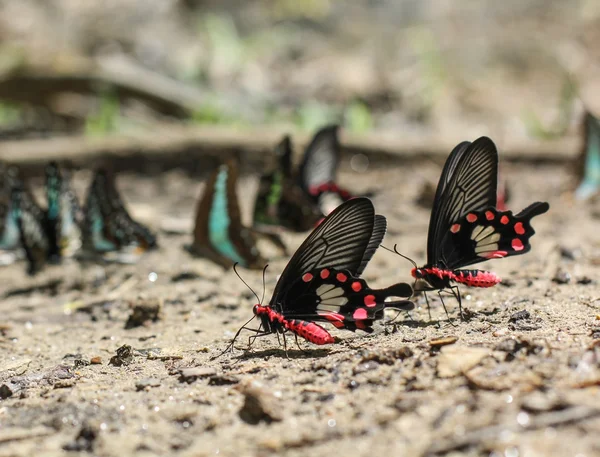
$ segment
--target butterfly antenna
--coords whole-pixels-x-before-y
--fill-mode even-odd
[[[415,261],[410,258],[400,253],[397,249],[397,244],[395,244],[393,250],[381,245],[382,248],[390,252],[392,252],[398,255],[407,260],[416,268],[418,268],[418,267]]]
[[[263,269],[262,275],[263,289],[262,297],[259,303],[262,305],[262,304],[264,300],[266,287],[266,271],[268,267],[268,265],[267,263]]]
[[[259,298],[258,296],[255,292],[241,276],[238,272],[237,269],[238,262],[237,262],[233,264],[233,269],[235,273],[238,277],[254,295],[258,302]]]

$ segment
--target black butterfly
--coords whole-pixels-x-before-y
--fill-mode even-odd
[[[239,263],[246,268],[259,269],[263,267],[265,262],[261,257],[256,247],[253,233],[250,229],[242,225],[236,189],[238,173],[236,162],[230,160],[220,166],[211,176],[207,182],[202,196],[199,200],[197,205],[193,244],[189,248],[191,253],[208,258],[225,268],[229,268],[235,263]]]
[[[299,185],[319,208],[323,215],[327,215],[341,203],[353,197],[351,194],[336,183],[337,177],[337,171],[341,157],[341,149],[338,134],[339,126],[331,125],[322,128],[315,135],[306,149],[297,177]]]
[[[450,288],[460,302],[457,286],[451,286],[452,282],[475,287],[490,287],[500,282],[500,278],[492,272],[477,270],[461,270],[461,268],[490,259],[523,254],[530,250],[529,239],[535,233],[530,223],[532,217],[548,212],[549,206],[546,202],[533,203],[516,215],[509,211],[498,211],[495,207],[497,200],[498,155],[494,143],[488,137],[481,137],[472,143],[464,142],[456,146],[447,160],[438,185],[429,224],[427,251],[427,264],[419,269],[416,265],[411,272],[413,277],[424,280],[431,286],[428,290]]]
[[[354,331],[358,329],[371,333],[374,320],[382,319],[385,306],[408,310],[414,307],[413,302],[402,300],[391,303],[384,301],[391,297],[411,297],[413,288],[408,284],[400,283],[384,289],[372,289],[359,277],[380,244],[386,231],[386,218],[375,214],[373,205],[369,199],[361,197],[349,200],[330,213],[323,221],[305,240],[290,260],[278,281],[269,305],[256,304],[253,309],[254,315],[259,318],[261,324],[253,338],[263,335],[290,332],[318,345],[333,343],[334,339],[329,332],[315,322],[329,322],[338,328]],[[246,324],[237,333],[228,349],[233,346],[235,340]]]
[[[86,200],[83,239],[84,248],[88,251],[101,254],[105,260],[127,263],[135,262],[144,251],[157,247],[156,237],[147,227],[132,219],[125,207],[116,188],[114,175],[106,170],[98,169],[89,188]]]
[[[254,209],[253,228],[260,233],[277,234],[282,228],[296,232],[303,232],[312,228],[322,217],[320,212],[312,200],[295,181],[293,176],[291,159],[292,153],[291,138],[286,135],[275,149],[275,164],[265,173],[261,176]]]
[[[84,214],[76,194],[70,184],[70,180],[63,173],[55,162],[50,162],[45,170],[46,180],[46,193],[48,206],[46,213],[46,231],[48,235],[49,245],[48,257],[52,261],[58,261],[64,257],[71,257],[78,251],[82,244],[82,229],[84,218]]]

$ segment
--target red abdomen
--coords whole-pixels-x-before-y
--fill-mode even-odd
[[[454,270],[450,279],[453,281],[464,284],[471,287],[479,287],[483,288],[492,287],[501,282],[501,278],[496,275],[495,273],[481,270]]]
[[[293,320],[285,321],[284,326],[295,334],[315,344],[320,345],[331,344],[335,342],[334,338],[329,333],[329,332],[317,324],[311,322],[293,319]]]

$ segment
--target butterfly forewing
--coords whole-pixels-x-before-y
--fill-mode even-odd
[[[496,148],[492,140],[486,137],[482,137],[471,143],[465,142],[458,145],[451,153],[446,163],[437,189],[430,221],[428,236],[428,264],[445,264],[445,256],[454,256],[456,247],[451,244],[450,239],[446,234],[452,224],[467,212],[480,210],[495,205],[497,196],[498,157]]]
[[[340,158],[340,148],[338,136],[338,126],[332,125],[323,128],[316,133],[308,147],[306,149],[303,160],[299,169],[299,178],[301,187],[308,193],[311,194],[313,190],[324,184],[335,181],[338,166]]]
[[[348,270],[351,274],[356,275],[360,269],[372,236],[375,219],[373,203],[368,198],[355,198],[342,204],[326,217],[321,223],[306,239],[295,253],[283,272],[276,286],[271,303],[272,307],[280,300],[280,296],[294,281],[305,273],[314,270],[324,268],[334,268],[340,270]]]

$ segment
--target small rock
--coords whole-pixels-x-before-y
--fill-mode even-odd
[[[555,393],[551,393],[533,392],[522,399],[521,408],[531,413],[541,413],[559,410],[567,408],[570,405],[565,401],[566,400]]]
[[[559,268],[556,272],[554,278],[553,276],[552,281],[558,284],[567,284],[571,281],[571,277],[570,273],[565,270],[561,268]]]
[[[198,273],[191,271],[183,271],[171,277],[171,282],[175,282],[174,283],[183,281],[196,280],[201,278],[201,277]]]
[[[429,345],[433,348],[440,348],[440,347],[453,344],[457,342],[459,338],[455,336],[449,336],[447,337],[437,338],[429,341]]]
[[[239,412],[240,418],[247,423],[253,425],[263,422],[269,424],[276,421],[281,421],[283,418],[281,413],[282,409],[278,399],[259,382],[255,381],[250,381],[242,385],[240,390],[245,397],[244,404]]]
[[[132,311],[125,325],[125,329],[129,329],[144,325],[149,325],[149,323],[158,321],[161,317],[162,311],[162,302],[158,299],[150,299],[138,298],[134,304],[130,304]]]
[[[238,384],[240,381],[237,377],[229,375],[213,375],[215,376],[211,376],[209,380],[208,385],[212,386],[231,385]]]
[[[69,388],[73,387],[76,383],[76,379],[62,379],[64,380],[59,380],[55,382],[53,386],[55,388],[53,389]]]
[[[97,427],[89,425],[84,425],[80,430],[74,441],[70,442],[63,446],[63,449],[67,451],[82,452],[92,452],[96,438],[97,439],[98,434]]]
[[[453,345],[443,346],[440,351],[440,355],[438,359],[437,372],[439,377],[444,378],[455,377],[469,370],[474,367],[490,354],[489,350],[485,348],[472,347]]]
[[[133,350],[131,346],[127,345],[123,345],[116,350],[116,355],[111,358],[108,365],[118,366],[117,367],[129,365],[133,360]]]
[[[595,282],[595,281],[587,276],[583,276],[577,279],[577,284],[583,285],[587,285],[594,284]]]
[[[372,361],[364,363],[361,363],[353,368],[353,374],[355,375],[363,373],[377,369],[380,365],[376,362]]]
[[[161,385],[161,381],[159,379],[153,378],[144,378],[144,379],[137,381],[135,385],[138,391],[143,390],[149,390],[149,388],[153,387],[157,387]]]
[[[90,359],[90,364],[97,365],[102,364],[102,360],[100,356],[95,356]]]
[[[529,319],[530,315],[529,311],[525,310],[521,310],[511,315],[509,319],[509,322],[514,323],[520,320]]]
[[[8,398],[12,396],[20,390],[19,386],[8,382],[1,385],[0,386],[0,399],[4,399]]]
[[[404,346],[399,348],[382,350],[368,351],[364,352],[361,359],[359,363],[364,364],[368,362],[375,362],[383,364],[392,365],[398,360],[403,360],[412,357],[413,352],[408,346]]]
[[[193,382],[200,378],[204,378],[216,375],[216,371],[214,368],[206,367],[187,367],[179,370],[180,375],[179,380],[182,382],[192,383]]]

